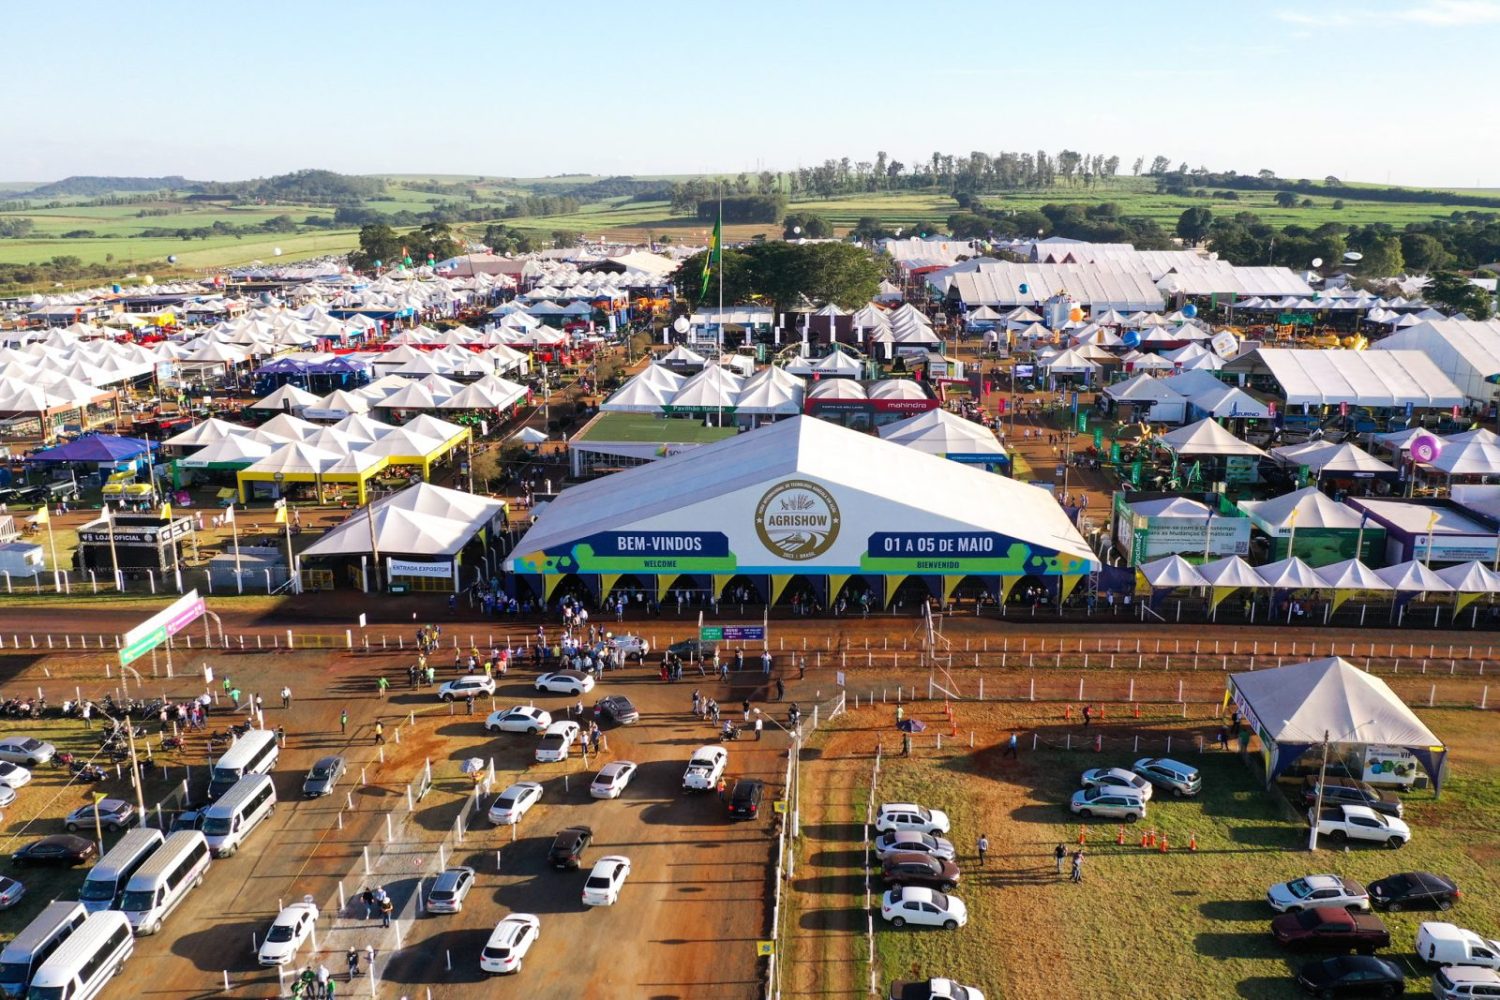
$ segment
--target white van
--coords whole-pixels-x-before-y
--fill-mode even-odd
[[[228,751],[213,765],[209,791],[210,798],[215,799],[224,794],[242,778],[249,775],[269,773],[279,757],[279,746],[274,730],[254,730],[240,737]]]
[[[210,850],[203,834],[197,831],[181,831],[169,835],[163,844],[129,880],[120,903],[121,909],[138,935],[154,934],[160,930],[165,919],[191,890],[201,884],[210,864]]]
[[[1369,784],[1380,787],[1396,788],[1402,791],[1409,791],[1423,772],[1420,763],[1416,757],[1404,748],[1376,745],[1370,745],[1365,748],[1362,779]]]
[[[276,800],[275,790],[271,777],[265,773],[244,777],[216,802],[204,811],[201,830],[213,855],[220,858],[233,855],[251,831],[274,811]]]
[[[1493,969],[1500,969],[1500,942],[1485,939],[1475,932],[1444,922],[1422,922],[1416,937],[1416,951],[1419,958],[1432,964],[1447,965],[1478,966]]]
[[[161,831],[147,827],[140,827],[127,832],[103,858],[91,868],[80,890],[79,897],[85,909],[90,913],[115,909],[129,879],[142,865],[151,853],[163,843],[165,838]]]
[[[130,926],[124,915],[113,910],[90,915],[84,923],[38,970],[28,991],[27,1000],[90,1000],[101,992],[109,981],[120,971],[133,952],[133,937]]]
[[[1432,994],[1436,1000],[1497,1000],[1500,996],[1500,974],[1493,970],[1475,967],[1449,966],[1438,970],[1433,979]]]
[[[80,903],[72,901],[56,901],[49,904],[0,951],[0,994],[7,998],[19,998],[24,996],[33,975],[75,930],[85,922],[88,913]]]

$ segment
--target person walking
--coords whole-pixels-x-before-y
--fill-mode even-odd
[[[754,722],[755,736],[756,741],[762,740],[763,720],[758,715]]]
[[[783,680],[779,677],[777,677],[775,683],[776,695],[775,700],[779,702],[783,699],[785,687]]]
[[[349,982],[353,982],[358,975],[359,971],[359,955],[357,949],[352,946],[348,950],[346,956],[346,960]]]
[[[987,854],[989,847],[989,842],[986,834],[981,834],[977,843],[977,851],[979,863],[982,867],[985,863]]]
[[[320,963],[316,973],[316,977],[317,993],[319,997],[326,997],[328,994],[331,978],[330,972],[326,966]]]
[[[1060,876],[1063,874],[1063,869],[1064,861],[1067,855],[1066,849],[1062,843],[1059,843],[1054,850],[1053,854],[1054,856],[1056,873]]]
[[[1006,749],[1002,755],[1002,757],[1008,756],[1014,758],[1018,758],[1018,734],[1013,730],[1008,737]]]
[[[898,705],[895,712],[896,724],[899,726],[904,720],[905,713],[904,712],[904,705]]]
[[[742,701],[743,722],[748,724],[750,720],[751,706],[751,701],[747,698]]]
[[[380,908],[383,928],[389,928],[394,907],[393,902],[388,895],[383,894],[380,903]]]
[[[474,713],[474,696],[472,693],[466,696],[466,714],[471,715]]]
[[[374,910],[375,900],[374,892],[367,887],[361,893],[360,898],[365,907],[365,919],[369,920]],[[351,948],[351,958],[353,955],[353,949]]]
[[[1085,704],[1082,710],[1082,714],[1084,725],[1086,728],[1090,726],[1092,717],[1092,710],[1091,705]]]
[[[292,692],[288,685],[282,687],[280,694],[283,709],[289,709],[292,699]]]
[[[1081,883],[1083,880],[1083,862],[1084,852],[1082,846],[1074,851],[1072,855],[1071,876],[1071,881],[1075,883]]]
[[[384,676],[380,676],[377,681],[377,686],[379,694],[383,697],[385,697],[389,688],[389,684],[388,679]]]
[[[377,721],[374,725],[374,743],[384,745],[385,739],[383,733],[383,722]]]
[[[229,695],[233,703],[233,707],[237,710],[240,706],[240,698],[241,692],[238,687],[235,687],[230,690]]]
[[[341,733],[342,736],[347,733],[348,715],[347,709],[342,709],[340,713],[339,721]]]

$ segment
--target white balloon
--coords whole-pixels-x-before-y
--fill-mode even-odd
[[[673,322],[673,329],[680,334],[685,333],[689,330],[691,323],[686,317],[680,316]]]
[[[281,256],[283,252],[280,247],[273,248],[273,254],[276,256]]]
[[[1312,268],[1317,268],[1322,266],[1324,262],[1322,258],[1314,258],[1311,263]]]

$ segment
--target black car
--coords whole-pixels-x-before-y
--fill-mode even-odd
[[[885,882],[894,886],[924,887],[946,892],[956,887],[960,878],[960,870],[954,862],[936,858],[927,854],[898,852],[890,855],[882,863],[882,877]]]
[[[15,865],[39,865],[43,864],[67,866],[75,866],[85,863],[95,855],[96,847],[93,841],[73,835],[64,834],[45,837],[27,844],[13,855]]]
[[[731,819],[754,819],[758,817],[764,791],[764,782],[757,779],[742,779],[736,781],[729,798],[728,812]]]
[[[1396,912],[1406,909],[1436,909],[1446,911],[1461,897],[1461,892],[1451,880],[1428,872],[1398,873],[1368,884],[1371,903],[1374,908]]]
[[[627,725],[637,723],[640,718],[640,713],[626,696],[612,695],[599,700],[596,704],[596,708],[604,719],[620,725]]]
[[[585,850],[590,846],[593,836],[591,828],[584,826],[568,827],[558,832],[548,852],[548,862],[556,869],[576,869],[580,868]]]
[[[1372,956],[1340,956],[1306,964],[1300,969],[1296,978],[1297,983],[1306,991],[1320,997],[1368,996],[1381,997],[1395,997],[1405,992],[1405,980],[1400,968],[1390,961]]]
[[[684,661],[707,660],[712,660],[717,651],[714,643],[708,642],[695,638],[691,638],[674,643],[668,646],[664,652],[665,658],[669,660],[675,657]]]
[[[1380,813],[1398,817],[1403,816],[1404,808],[1401,799],[1392,793],[1379,791],[1367,783],[1353,779],[1330,777],[1323,787],[1323,805],[1351,804],[1367,806]],[[1303,792],[1305,806],[1314,806],[1317,800],[1319,781],[1315,775],[1304,779]]]

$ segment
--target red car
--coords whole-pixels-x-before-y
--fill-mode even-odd
[[[1373,954],[1377,949],[1390,946],[1389,932],[1379,917],[1371,914],[1357,914],[1338,907],[1316,907],[1302,912],[1282,914],[1271,921],[1271,933],[1280,946],[1292,948],[1312,948],[1347,951],[1352,949],[1362,954]]]

